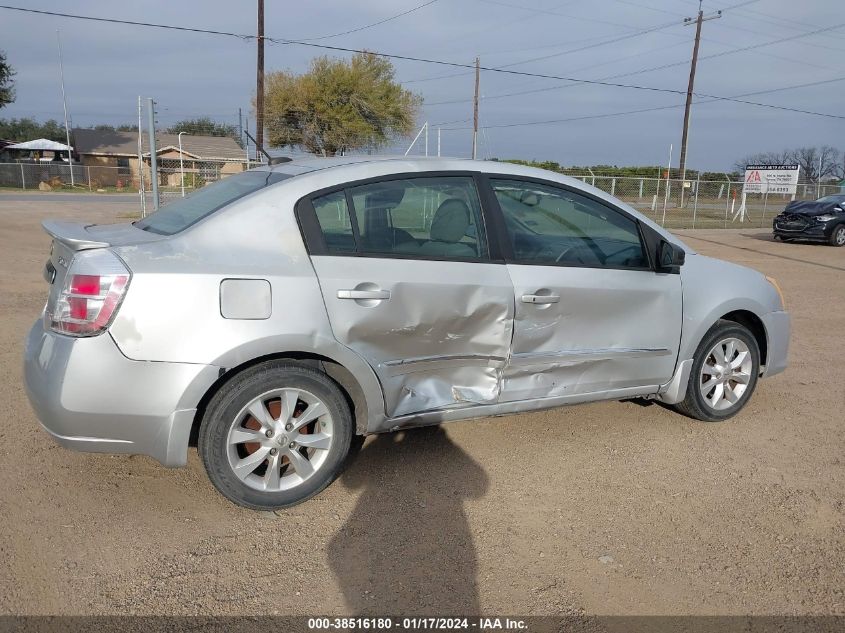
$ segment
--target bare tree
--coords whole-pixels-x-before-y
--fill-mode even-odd
[[[747,164],[799,164],[801,179],[806,182],[817,182],[826,179],[840,177],[845,177],[845,166],[840,161],[840,151],[831,146],[826,145],[819,147],[804,147],[784,150],[779,152],[765,152],[749,155],[735,163],[735,168],[741,172]]]
[[[835,173],[839,164],[839,151],[832,147],[826,145],[819,148],[815,147],[805,147],[794,150],[794,162],[798,163],[801,167],[801,171],[808,182],[817,182],[826,178],[835,177]]]

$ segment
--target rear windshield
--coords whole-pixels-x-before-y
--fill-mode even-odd
[[[178,198],[151,215],[135,223],[135,226],[144,230],[163,235],[172,235],[181,231],[220,209],[245,196],[290,177],[290,175],[265,171],[252,171],[226,177],[199,189],[184,198]]]

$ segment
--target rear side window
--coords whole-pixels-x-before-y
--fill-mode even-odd
[[[158,211],[135,223],[135,226],[144,230],[163,235],[172,235],[178,233],[206,217],[239,199],[290,177],[290,175],[265,171],[252,171],[229,176],[199,189],[184,198],[179,198],[163,207]]]
[[[346,192],[337,192],[311,200],[328,252],[339,254],[355,252],[375,255],[464,260],[487,259],[488,253],[478,194],[472,177],[427,177],[396,179],[356,186],[347,190],[354,208],[348,209]]]
[[[351,219],[347,205],[344,191],[339,191],[314,199],[312,202],[318,222],[329,252],[343,253],[343,252],[356,252],[356,246],[352,229]]]

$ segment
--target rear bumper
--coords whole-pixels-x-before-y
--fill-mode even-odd
[[[783,372],[787,368],[789,341],[791,330],[791,317],[786,311],[777,311],[766,314],[762,318],[767,337],[767,351],[766,366],[762,376],[767,377]]]
[[[87,338],[74,338],[46,331],[39,319],[32,328],[26,340],[24,360],[24,375],[26,391],[32,407],[45,430],[63,447],[90,452],[146,454],[167,466],[182,466],[186,464],[189,437],[198,401],[218,377],[218,368],[206,365],[134,361],[124,357],[108,334]]]

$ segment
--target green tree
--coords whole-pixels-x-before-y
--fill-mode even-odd
[[[216,122],[208,117],[201,117],[193,119],[183,120],[169,127],[166,131],[171,134],[177,134],[182,131],[187,134],[237,138],[238,136],[235,126],[230,124]]]
[[[349,61],[319,57],[312,60],[309,71],[301,75],[280,71],[269,73],[266,79],[265,108],[265,123],[269,145],[299,147],[318,155],[331,156],[347,150],[387,145],[392,139],[411,134],[423,98],[403,88],[394,79],[394,68],[390,61],[370,53],[357,53]]]
[[[63,143],[66,143],[64,127],[56,121],[52,119],[42,123],[30,118],[12,118],[10,119],[0,119],[0,138],[20,142],[41,138],[45,138]]]
[[[1,108],[15,101],[14,83],[12,77],[16,74],[13,68],[8,64],[5,52],[0,50],[0,108]]]
[[[99,131],[124,132],[137,132],[137,124],[121,124],[116,126],[109,124],[97,124],[90,128]]]

